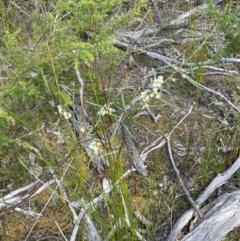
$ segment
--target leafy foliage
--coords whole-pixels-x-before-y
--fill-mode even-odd
[[[217,34],[218,37],[221,42],[224,38],[227,43],[225,47],[217,53],[218,57],[222,55],[226,56],[227,55],[232,54],[236,55],[236,54],[240,53],[240,36],[239,32],[240,26],[240,19],[238,16],[240,12],[240,8],[233,5],[232,2],[234,1],[229,1],[229,5],[228,3],[225,9],[226,10],[221,10],[214,6],[212,6],[208,9],[208,13],[212,18],[215,23],[216,29],[215,27],[216,32],[222,31],[224,35],[224,37]]]
[[[123,0],[68,0],[18,2],[2,1],[0,5],[0,32],[1,36],[0,45],[0,100],[1,104],[0,111],[0,138],[1,174],[0,182],[5,188],[10,184],[23,184],[29,181],[29,174],[24,165],[29,166],[29,153],[34,153],[39,163],[44,167],[50,168],[63,178],[64,182],[72,196],[81,194],[85,199],[92,199],[92,194],[89,190],[86,181],[89,177],[88,169],[89,163],[81,147],[76,149],[78,144],[74,136],[69,122],[64,114],[73,101],[70,95],[66,95],[64,91],[68,91],[74,96],[79,95],[79,82],[74,70],[79,69],[85,81],[85,104],[92,103],[97,106],[108,98],[108,93],[100,93],[101,85],[108,86],[115,80],[114,71],[123,53],[114,46],[114,33],[123,26],[127,26],[135,21],[146,4],[146,0],[127,2]],[[110,158],[114,163],[111,176],[113,180],[117,180],[123,172],[122,162],[120,158],[116,158],[113,154]],[[93,128],[106,136],[106,124],[110,121],[106,117],[100,124],[98,115],[93,110],[92,119],[98,121]],[[67,174],[61,167],[71,157],[72,165]],[[126,199],[130,198],[125,183],[121,181],[121,191]],[[121,202],[120,198],[116,198],[116,202]],[[117,216],[119,210],[115,209]],[[58,107],[61,106],[61,114]]]
[[[121,52],[113,46],[113,35],[115,30],[123,24],[130,23],[134,21],[140,10],[140,6],[144,5],[144,0],[136,5],[131,3],[125,6],[132,10],[124,14],[116,14],[119,10],[124,7],[124,1],[111,1],[113,0],[99,1],[88,0],[80,1],[60,1],[43,2],[36,6],[30,6],[29,11],[26,5],[19,2],[20,12],[10,3],[2,3],[1,8],[1,19],[2,19],[0,32],[2,37],[1,52],[1,60],[4,71],[4,76],[9,80],[2,84],[0,101],[6,103],[0,113],[8,113],[9,117],[2,115],[6,122],[11,115],[19,121],[15,123],[15,128],[19,124],[27,123],[33,130],[38,128],[43,119],[47,117],[56,121],[57,115],[55,115],[57,105],[60,104],[67,107],[72,101],[60,91],[60,84],[72,89],[73,86],[77,87],[78,83],[74,73],[74,69],[80,68],[84,76],[96,81],[100,74],[105,74],[115,67]],[[17,23],[11,20],[17,15],[24,17],[24,21]],[[101,66],[94,67],[96,62],[101,60]],[[29,120],[35,115],[34,121]],[[88,35],[89,30],[92,34]],[[97,70],[101,68],[101,72]]]

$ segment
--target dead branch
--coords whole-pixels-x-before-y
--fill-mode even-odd
[[[185,186],[185,185],[181,177],[180,172],[175,164],[175,161],[174,161],[171,149],[170,139],[169,137],[165,138],[167,139],[168,152],[169,154],[170,160],[172,164],[174,170],[177,176],[177,178],[186,196],[188,200],[191,204],[195,210],[199,217],[200,219],[202,216],[202,215],[199,210],[195,203],[190,194]]]
[[[155,0],[151,0],[153,4],[154,8],[154,9],[156,12],[159,22],[160,26],[162,22],[162,19],[161,14],[158,8],[157,4]]]
[[[203,241],[219,241],[223,239],[227,234],[230,231],[234,228],[240,225],[240,191],[236,191],[236,192],[224,194],[219,197],[215,201],[210,204],[210,206],[215,206],[205,215],[204,219],[199,222],[195,228],[182,239],[182,241],[196,241],[194,240]]]
[[[147,176],[146,168],[145,167],[142,159],[139,154],[137,149],[129,133],[129,131],[124,123],[121,123],[121,128],[123,136],[123,138],[127,148],[129,151],[131,155],[132,161],[139,174],[144,175],[142,176]]]
[[[151,144],[151,145],[144,149],[140,156],[145,160],[148,154],[153,151],[161,147],[167,143],[167,138],[164,137],[162,136],[158,138]],[[193,107],[193,105],[192,104],[189,110],[184,116],[171,131],[170,133],[166,134],[167,135],[165,136],[169,138],[172,134],[184,120],[192,111]]]
[[[205,3],[201,5],[192,9],[185,13],[179,16],[176,20],[172,21],[171,21],[170,25],[175,25],[180,23],[184,20],[189,18],[190,16],[199,12],[200,11],[207,9],[209,6],[209,4],[205,4]],[[216,5],[223,1],[224,0],[217,0],[213,1],[213,4]]]
[[[13,210],[19,211],[20,209],[17,207],[19,206],[26,201],[40,193],[47,188],[49,188],[50,185],[56,181],[53,180],[48,180],[48,181],[44,183],[45,182],[40,183],[39,181],[34,182],[24,187],[18,189],[10,193],[4,197],[0,199],[0,206],[1,210],[0,217],[7,213],[8,213]],[[26,211],[22,211],[23,214],[32,215],[34,213]],[[39,214],[37,214],[37,216],[42,216]]]
[[[233,165],[229,168],[223,173],[222,174],[218,174],[199,197],[196,199],[196,203],[199,208],[209,197],[216,189],[226,183],[236,172],[240,167],[240,156],[239,156]],[[178,236],[183,228],[189,223],[190,219],[194,216],[195,210],[192,208],[187,211],[178,219],[167,239],[167,241],[176,241]],[[217,221],[223,224],[223,220],[220,219]],[[199,239],[194,239],[197,240]]]

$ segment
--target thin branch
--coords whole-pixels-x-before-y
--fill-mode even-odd
[[[52,198],[56,193],[56,190],[61,186],[61,182],[62,182],[64,177],[68,171],[69,167],[71,166],[72,162],[69,162],[68,166],[67,167],[64,171],[63,175],[60,180],[59,182],[58,179],[54,173],[53,175],[58,182],[55,188],[52,192],[48,200],[44,206],[41,212],[41,214],[43,213],[48,205]],[[39,216],[35,221],[33,225],[28,233],[26,238],[25,241],[27,241],[29,239],[30,235],[32,232],[34,228],[39,220],[41,216]],[[36,192],[37,193],[39,190]]]
[[[9,2],[16,7],[18,10],[19,8],[19,11],[25,14],[26,15],[28,15],[26,16],[30,18],[30,15],[28,14],[23,10],[15,3],[12,1]]]
[[[177,167],[176,168],[175,162],[173,158],[171,147],[170,141],[170,137],[169,136],[165,139],[167,139],[168,152],[169,154],[170,160],[174,169],[175,172],[177,176],[177,178],[188,200],[191,204],[197,213],[200,219],[201,217],[202,219],[202,214],[200,212],[198,207],[195,203],[190,194],[185,186],[180,174],[180,172]]]
[[[218,96],[224,100],[237,111],[240,112],[240,109],[236,106],[223,95],[223,94],[213,90],[197,82],[190,77],[186,75],[184,70],[179,68],[175,67],[175,70],[181,74],[183,78],[184,78],[188,81],[195,86],[208,91]]]
[[[165,137],[164,140],[162,135],[161,137],[160,137],[156,140],[148,147],[144,149],[140,156],[145,160],[148,154],[153,151],[161,147],[166,143],[167,143],[167,139]],[[194,104],[192,104],[189,110],[185,115],[177,124],[171,131],[170,133],[165,135],[166,137],[170,137],[171,135],[178,127],[184,120],[192,111]],[[162,139],[163,139],[158,145],[157,143]]]
[[[155,0],[151,0],[153,4],[155,10],[159,20],[159,24],[162,25],[162,19],[161,14],[159,10]]]
[[[68,240],[65,236],[63,232],[57,222],[55,220],[55,223],[57,227],[59,230],[59,231],[64,239],[65,241],[69,241]]]

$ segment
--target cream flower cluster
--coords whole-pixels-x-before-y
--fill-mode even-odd
[[[110,104],[105,104],[103,107],[102,106],[98,112],[98,115],[101,116],[103,116],[107,114],[109,115],[113,113],[114,112],[116,111],[108,105]]]
[[[67,121],[70,117],[71,119],[71,113],[69,112],[63,111],[63,109],[61,105],[59,105],[57,106],[59,114],[62,115]]]
[[[101,143],[98,141],[94,140],[94,142],[93,140],[89,146],[90,149],[95,153],[99,151],[101,146]]]
[[[85,133],[86,129],[83,125],[81,128],[80,126],[80,131],[81,133]]]
[[[147,107],[148,106],[148,102],[153,98],[160,99],[161,97],[161,96],[158,90],[162,87],[163,83],[164,83],[163,76],[158,76],[158,78],[154,79],[152,87],[152,92],[150,94],[146,94],[148,93],[144,91],[142,92],[141,93],[142,101],[144,105],[143,108]]]

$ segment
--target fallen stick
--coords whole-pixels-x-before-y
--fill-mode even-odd
[[[195,210],[199,217],[200,218],[202,218],[202,214],[200,213],[199,209],[196,205],[190,194],[185,186],[185,185],[181,177],[180,172],[177,167],[173,158],[172,152],[171,150],[170,137],[165,138],[167,139],[168,152],[169,154],[170,160],[172,164],[174,170],[177,176],[177,178],[186,196],[188,200],[191,204]]]
[[[43,182],[41,183],[38,181],[32,183],[24,187],[22,187],[10,193],[4,197],[0,199],[0,217],[1,217],[10,212],[13,210],[20,211],[21,209],[18,208],[20,205],[31,198],[32,198],[44,190],[44,189],[49,188],[50,185],[56,181],[54,180],[48,180],[47,182]],[[22,213],[25,214],[29,215],[33,215],[33,213],[32,212],[21,210]],[[41,214],[36,214],[36,216],[41,216]],[[28,192],[29,193],[25,194],[27,190]]]

